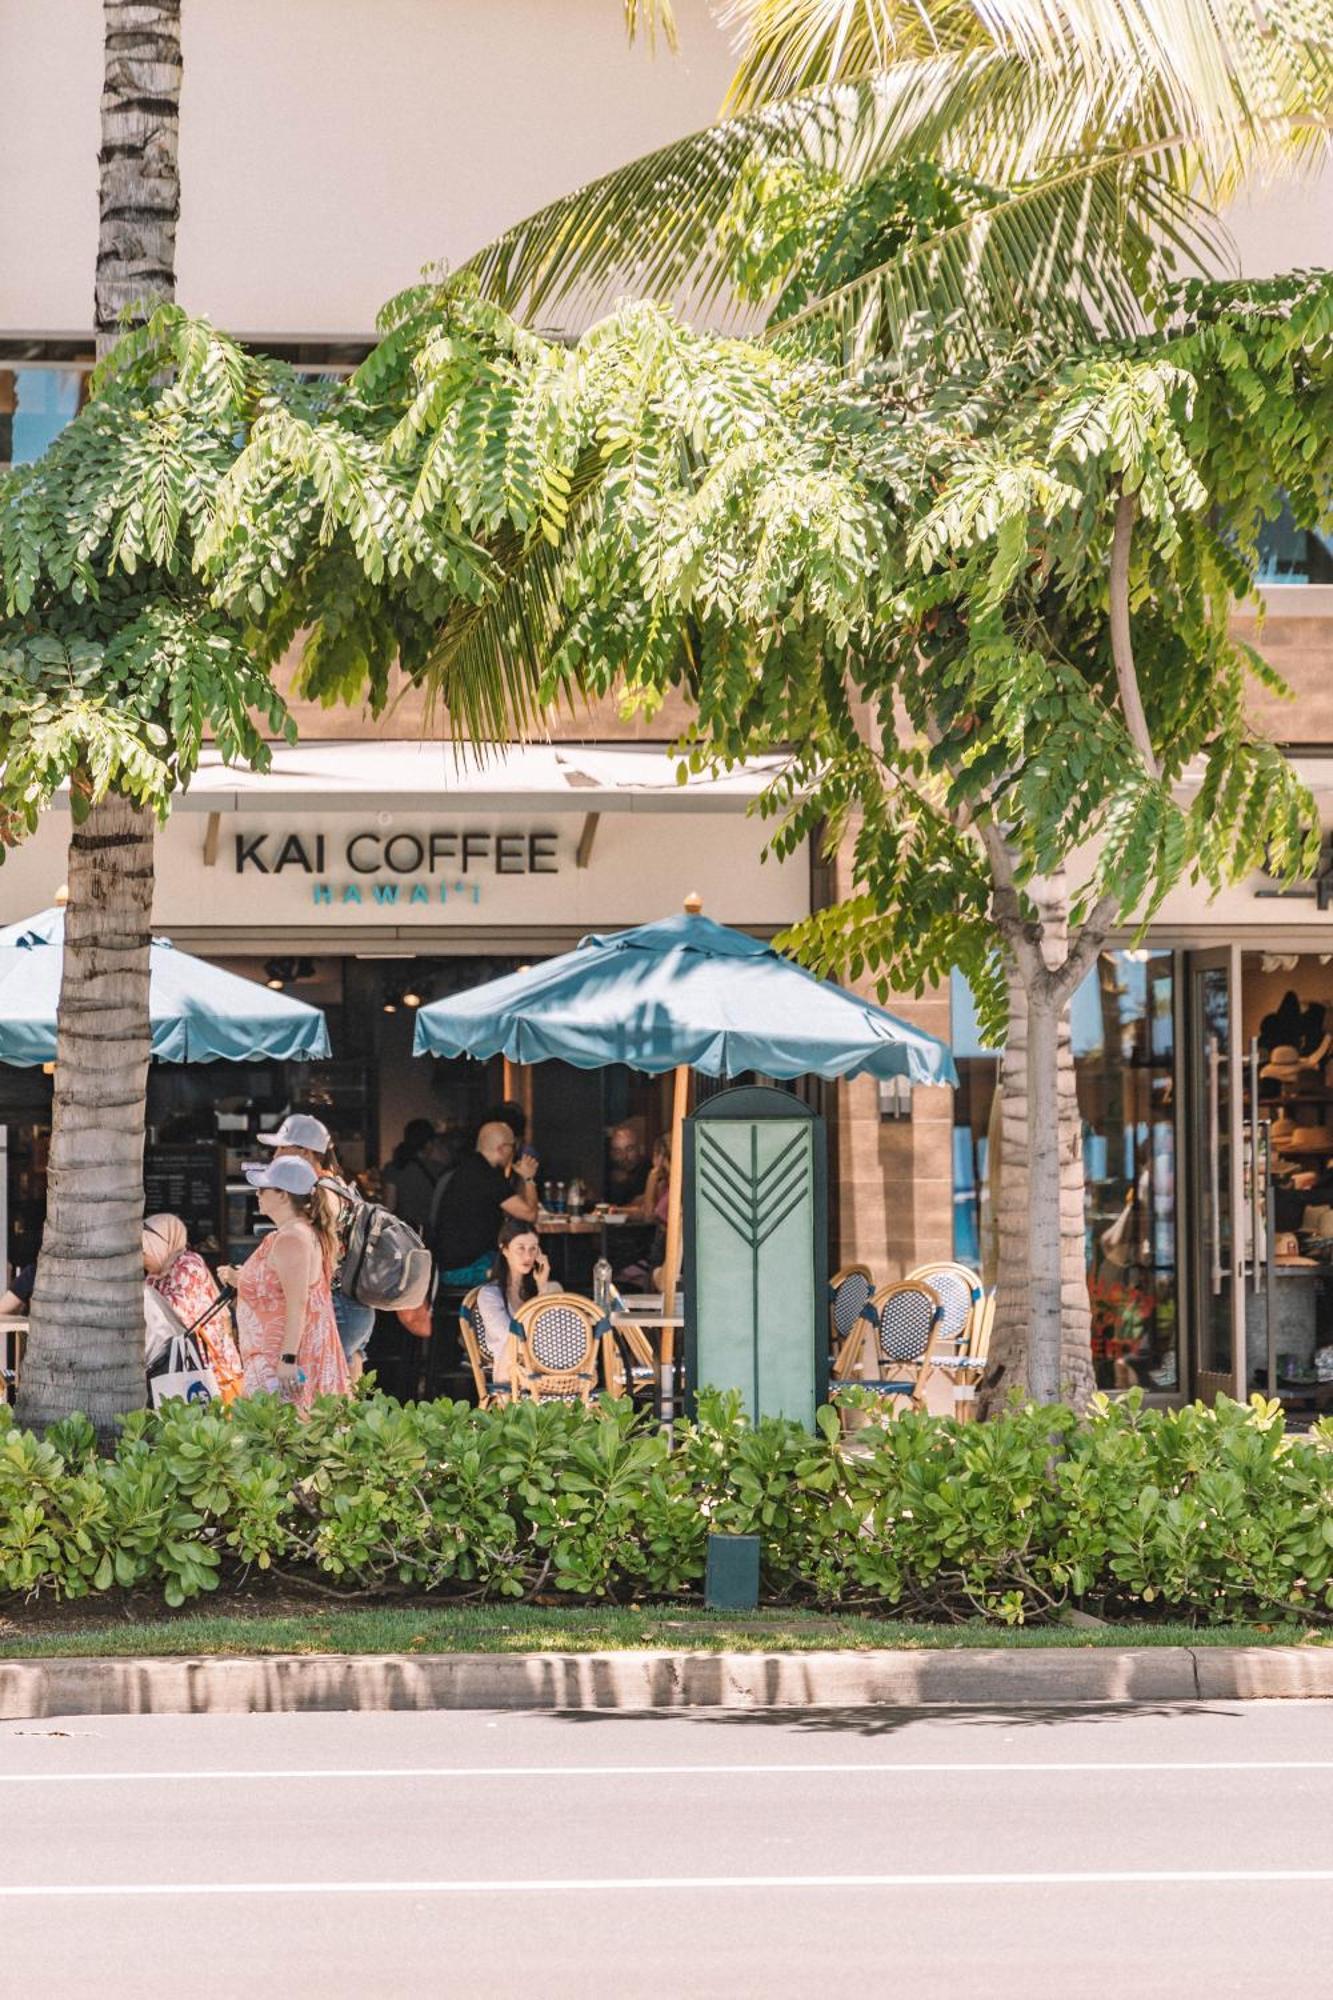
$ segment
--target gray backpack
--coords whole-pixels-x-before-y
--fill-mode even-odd
[[[343,1294],[363,1306],[385,1310],[418,1308],[434,1299],[435,1275],[433,1259],[415,1228],[387,1209],[349,1194],[353,1214],[347,1230],[346,1247],[339,1269],[339,1284]]]

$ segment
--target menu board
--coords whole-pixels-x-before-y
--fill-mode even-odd
[[[185,1222],[191,1248],[217,1249],[222,1206],[222,1154],[220,1146],[203,1143],[189,1146],[161,1146],[152,1148],[146,1156],[144,1173],[145,1213],[174,1213]]]

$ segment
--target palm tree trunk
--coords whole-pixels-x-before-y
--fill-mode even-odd
[[[113,1439],[117,1417],[145,1403],[142,1225],[146,1084],[150,1056],[149,959],[154,870],[152,813],[112,794],[96,805],[71,840],[47,1210],[19,1402],[21,1420],[39,1427],[78,1408],[90,1417],[104,1442]],[[111,350],[124,327],[175,296],[175,229],[181,204],[178,164],[181,0],[104,0],[104,65],[94,317],[99,359]]]
[[[125,316],[140,321],[152,304],[174,298],[176,228],[180,204],[178,152],[181,75],[181,0],[103,0],[104,50],[101,151],[99,157],[99,236],[95,293],[95,320],[99,358],[113,346]]]
[[[113,795],[97,806],[71,839],[47,1210],[19,1401],[20,1420],[39,1427],[76,1409],[85,1411],[104,1440],[113,1437],[116,1419],[145,1400],[142,1246],[144,1114],[149,1052],[149,947],[153,878],[152,818],[144,809]]]

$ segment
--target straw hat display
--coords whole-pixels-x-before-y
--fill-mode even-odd
[[[1259,1074],[1261,1078],[1292,1084],[1304,1081],[1313,1082],[1318,1074],[1314,1058],[1304,1058],[1293,1045],[1279,1045],[1272,1050],[1270,1060],[1260,1068]]]
[[[1320,1125],[1294,1125],[1286,1137],[1274,1139],[1275,1149],[1285,1155],[1304,1154],[1333,1154],[1333,1128]]]
[[[1309,1266],[1315,1264],[1317,1260],[1302,1254],[1298,1238],[1293,1232],[1283,1232],[1276,1235],[1274,1245],[1274,1262],[1287,1265]]]

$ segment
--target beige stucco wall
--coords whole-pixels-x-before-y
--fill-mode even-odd
[[[729,45],[704,0],[675,0],[682,36],[679,56],[626,44],[620,0],[184,0],[179,291],[183,303],[244,334],[366,334],[379,305],[434,260],[454,263],[545,201],[714,117],[730,71]],[[96,0],[0,0],[0,74],[5,82],[0,152],[0,331],[80,332],[89,326],[95,238],[102,12]]]
[[[621,0],[184,0],[183,187],[178,266],[182,301],[242,334],[365,335],[381,302],[435,260],[454,263],[546,200],[715,116],[731,67],[730,44],[709,0],[675,0],[682,35],[679,55],[625,44]],[[95,0],[0,0],[0,73],[5,87],[0,152],[0,332],[77,333],[88,329],[95,239],[102,11]],[[1257,192],[1233,217],[1246,268],[1264,272],[1333,255],[1333,176],[1314,191],[1285,185]]]

